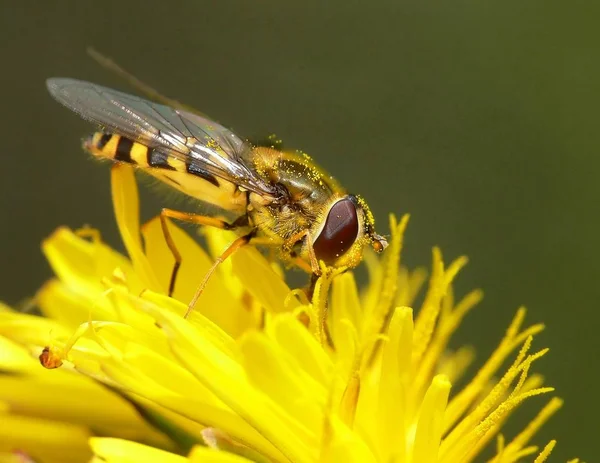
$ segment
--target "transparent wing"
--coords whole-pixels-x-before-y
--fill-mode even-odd
[[[154,148],[158,148],[189,165],[194,166],[262,195],[275,196],[277,191],[253,171],[244,160],[251,148],[249,144],[224,127],[215,122],[201,116],[150,101],[88,82],[66,78],[52,78],[47,80],[48,90],[55,99],[85,119],[104,127],[107,131],[116,133]]]

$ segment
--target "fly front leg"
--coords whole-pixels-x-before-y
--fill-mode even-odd
[[[305,229],[295,234],[286,240],[283,245],[283,250],[290,255],[292,261],[301,268],[309,273],[319,276],[321,272],[315,252],[311,236],[308,229]],[[305,262],[302,258],[296,255],[293,250],[294,246],[302,241],[305,237],[307,241],[309,263]]]
[[[308,299],[311,300],[313,295],[315,286],[318,279],[322,273],[317,260],[311,236],[307,229],[297,233],[288,239],[283,245],[284,251],[288,252],[290,256],[290,261],[305,271],[310,275],[310,280],[308,286],[305,290]],[[307,243],[309,262],[297,255],[293,250],[294,245],[302,241],[302,239],[306,239]]]
[[[175,286],[177,276],[181,263],[182,257],[175,244],[168,226],[168,218],[175,219],[180,221],[198,225],[208,226],[225,230],[232,230],[242,226],[246,226],[248,221],[246,214],[237,219],[231,224],[221,219],[213,217],[178,211],[166,208],[162,208],[160,215],[161,228],[167,245],[175,261],[169,284],[168,295],[172,296]]]

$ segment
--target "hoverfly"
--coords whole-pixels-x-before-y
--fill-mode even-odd
[[[217,260],[205,277],[188,308],[187,316],[194,306],[209,278],[219,264],[240,247],[249,243],[259,243],[275,246],[279,251],[279,257],[287,264],[297,265],[315,277],[320,274],[319,260],[329,267],[356,267],[361,260],[364,246],[370,245],[379,253],[388,245],[386,239],[375,232],[373,216],[364,200],[359,196],[348,194],[333,178],[318,167],[303,153],[278,150],[272,147],[255,146],[221,125],[198,114],[163,105],[84,81],[66,78],[52,78],[47,81],[48,90],[54,98],[83,118],[103,128],[86,139],[82,146],[94,156],[132,164],[185,194],[215,207],[220,213],[209,216],[163,209],[160,216],[166,240],[175,259],[169,290],[172,295],[180,262],[179,254],[168,232],[167,217],[198,224],[234,230],[240,235]]]

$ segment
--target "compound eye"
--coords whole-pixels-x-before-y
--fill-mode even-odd
[[[353,244],[358,236],[359,224],[356,207],[353,201],[349,198],[345,198],[336,202],[331,208],[328,214],[323,228],[314,243],[314,248],[315,254],[318,260],[323,260],[327,264],[332,264],[338,258],[344,254]]]

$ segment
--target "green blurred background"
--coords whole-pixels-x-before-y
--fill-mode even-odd
[[[77,228],[86,222],[102,229],[108,241],[119,245],[110,204],[108,167],[91,162],[79,149],[80,138],[91,128],[49,98],[43,82],[49,76],[76,77],[135,92],[86,56],[85,47],[94,46],[164,93],[197,107],[244,135],[254,137],[276,132],[290,147],[304,148],[353,191],[365,195],[386,233],[388,211],[412,213],[404,256],[409,265],[429,264],[431,245],[440,245],[447,259],[466,253],[472,260],[457,282],[459,295],[476,285],[485,288],[486,299],[464,324],[454,345],[467,341],[479,346],[479,362],[491,352],[520,303],[529,307],[529,322],[544,321],[549,328],[536,341],[536,347],[551,346],[551,354],[537,364],[567,403],[534,442],[541,444],[554,437],[560,439],[552,462],[578,455],[592,461],[595,455],[600,402],[597,395],[600,309],[598,222],[600,132],[597,128],[600,96],[600,3],[587,1],[517,0],[423,2],[418,0],[302,2],[197,1],[3,2],[0,16],[2,176],[0,180],[2,273],[0,295],[13,305],[30,295],[51,274],[39,250],[39,242],[61,223]],[[518,423],[532,416],[545,400],[537,398],[510,422]],[[165,202],[151,192],[144,201],[149,216]]]

